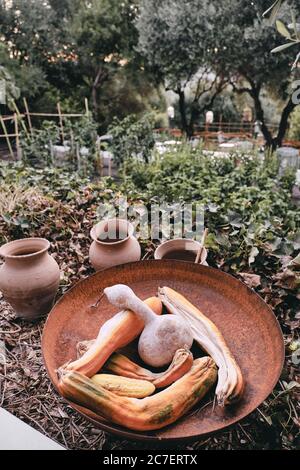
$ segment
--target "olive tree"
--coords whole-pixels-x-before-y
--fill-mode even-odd
[[[262,130],[267,146],[273,149],[282,145],[288,126],[289,118],[292,112],[298,104],[293,97],[292,83],[297,77],[297,69],[291,75],[291,65],[294,61],[294,53],[291,48],[286,48],[286,54],[275,54],[270,52],[278,50],[282,43],[282,39],[274,27],[271,21],[263,16],[269,5],[269,0],[256,0],[251,2],[247,0],[220,0],[219,20],[222,25],[222,34],[215,37],[214,48],[217,52],[219,70],[226,70],[230,77],[231,85],[236,93],[246,93],[252,98],[257,120],[261,122]],[[284,103],[282,107],[277,132],[273,134],[266,121],[262,98],[264,91],[269,92]],[[294,15],[300,14],[300,2],[293,2]],[[288,17],[290,10],[282,9],[283,20]]]
[[[212,59],[214,55],[211,45],[218,26],[215,21],[218,7],[207,0],[166,0],[162,2],[155,0],[141,0],[136,25],[139,35],[138,50],[146,60],[146,65],[155,76],[157,80],[164,83],[166,89],[174,91],[178,96],[182,127],[189,137],[193,132],[193,128],[196,118],[207,109],[211,107],[216,98],[226,86],[228,82],[227,76],[220,69],[216,75]],[[189,113],[187,105],[187,92],[192,95]]]

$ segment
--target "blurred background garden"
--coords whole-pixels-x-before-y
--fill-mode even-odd
[[[300,344],[300,68],[299,54],[300,32],[300,3],[296,0],[166,0],[162,2],[154,0],[0,0],[0,244],[19,238],[38,236],[48,238],[62,272],[60,295],[80,279],[92,273],[88,258],[89,230],[97,221],[99,203],[113,203],[125,195],[129,204],[142,203],[148,207],[154,202],[182,203],[201,202],[205,208],[205,224],[209,230],[207,242],[209,264],[241,279],[258,292],[273,309],[283,329],[286,349],[286,361],[281,380],[268,400],[240,424],[220,435],[192,444],[188,448],[231,449],[294,449],[300,446],[300,372],[299,368]],[[0,347],[2,339],[9,359],[0,390],[0,405],[68,448],[115,449],[129,448],[127,443],[96,429],[76,414],[56,395],[50,395],[48,379],[42,365],[40,338],[43,322],[33,326],[16,319],[9,305],[0,299]],[[143,258],[153,258],[155,241],[142,240]],[[135,448],[142,448],[144,444],[134,443]]]

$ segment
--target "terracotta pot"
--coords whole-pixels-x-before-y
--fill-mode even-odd
[[[4,245],[0,249],[0,255],[5,261],[0,270],[0,288],[4,297],[11,305],[14,309],[17,316],[29,320],[33,320],[49,312],[52,307],[59,286],[60,274],[59,268],[55,260],[49,254],[50,243],[46,239],[38,238],[28,238],[10,242]]]
[[[200,242],[190,239],[177,238],[179,239],[168,240],[164,242],[159,246],[157,248],[154,254],[154,258],[157,260],[166,259],[173,259],[187,261],[191,262],[195,262],[197,255],[198,251],[201,246]],[[208,265],[206,261],[208,254],[206,248],[203,248],[202,254],[199,263],[203,265]],[[185,256],[185,251],[186,253],[186,259]]]
[[[89,253],[90,261],[96,271],[114,266],[141,260],[141,248],[138,241],[134,236],[134,226],[125,219],[109,219],[100,222],[92,228],[90,233],[93,240]]]

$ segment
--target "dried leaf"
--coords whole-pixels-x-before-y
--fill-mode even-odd
[[[247,285],[252,288],[256,288],[260,286],[261,284],[261,276],[255,274],[245,273],[239,273],[239,274]]]

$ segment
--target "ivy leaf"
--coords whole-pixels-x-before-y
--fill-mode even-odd
[[[241,228],[243,225],[242,221],[242,217],[237,213],[230,211],[228,214],[228,220],[230,225],[235,228]]]

